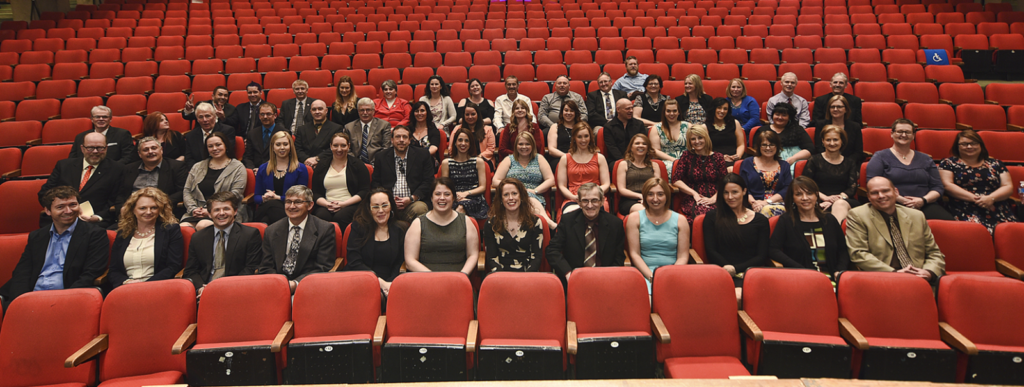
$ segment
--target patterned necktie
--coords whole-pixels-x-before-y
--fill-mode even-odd
[[[902,268],[912,266],[912,262],[901,234],[896,218],[896,214],[886,217],[889,225],[892,240],[896,251],[896,255]]]
[[[92,171],[94,166],[90,165],[85,168],[87,169],[86,170],[84,174],[81,181],[79,190],[81,191],[84,187],[91,176]]]
[[[604,93],[605,97],[606,118],[607,120],[611,120],[614,111],[613,106],[611,100],[610,93]]]
[[[304,117],[305,119],[304,112],[305,114],[304,107],[304,101],[298,101],[298,110],[297,115],[295,121],[293,130],[302,126],[305,124]]]
[[[301,228],[298,226],[292,226],[293,234],[290,246],[285,259],[282,265],[282,269],[287,275],[291,275],[295,269],[299,249]]]
[[[370,163],[368,152],[369,124],[364,123],[362,131],[360,156],[361,160],[365,163]]]
[[[588,223],[587,229],[585,235],[585,240],[586,244],[584,266],[587,267],[596,267],[596,256],[597,252],[596,237],[596,233],[593,225]]]
[[[212,274],[210,280],[214,280],[223,276],[225,269],[225,231],[218,231],[217,234],[218,242],[215,249]]]

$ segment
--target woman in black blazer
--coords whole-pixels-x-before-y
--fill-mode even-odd
[[[344,270],[355,271],[372,271],[377,276],[383,298],[388,295],[392,281],[399,275],[401,266],[404,262],[404,242],[405,230],[398,226],[392,211],[395,205],[391,191],[385,188],[375,188],[360,207],[352,224],[347,247],[348,264]]]
[[[181,230],[173,213],[171,204],[167,196],[159,189],[147,187],[133,193],[122,208],[117,235],[111,249],[108,279],[114,288],[131,283],[171,279],[183,268],[184,245]]]
[[[787,267],[805,268],[814,269],[834,279],[837,272],[846,270],[849,266],[850,260],[843,231],[840,224],[833,215],[824,213],[819,204],[819,195],[816,183],[808,177],[801,176],[794,179],[785,199],[787,211],[779,219],[770,239],[769,248],[769,257]]]
[[[712,106],[713,98],[704,92],[702,82],[699,76],[695,74],[691,74],[686,77],[684,82],[685,86],[684,93],[676,98],[679,106],[679,120],[688,122],[695,125],[700,124],[705,124],[708,116],[713,115]],[[698,111],[698,109],[690,110],[691,104],[699,105],[702,111]]]
[[[330,145],[333,158],[328,162],[319,162],[314,170],[312,178],[312,189],[316,206],[313,211],[314,215],[328,222],[336,222],[343,231],[351,223],[359,203],[366,198],[370,190],[370,174],[365,164],[349,152],[351,142],[348,132],[341,131],[333,135]]]

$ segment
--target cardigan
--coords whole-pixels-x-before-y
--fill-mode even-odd
[[[814,269],[810,246],[803,234],[798,233],[793,222],[794,213],[786,212],[780,216],[770,239],[769,248],[769,257],[786,267],[805,268]],[[848,270],[850,259],[846,244],[845,235],[838,220],[831,214],[825,214],[823,231],[825,240],[825,266],[820,269],[835,277],[836,272]]]
[[[254,201],[258,204],[262,204],[264,200],[263,195],[268,189],[274,191],[274,173],[267,175],[267,169],[270,163],[263,163],[259,168],[255,175]],[[309,172],[306,166],[300,162],[295,170],[291,172],[286,172],[283,178],[283,191],[275,193],[283,198],[287,190],[291,187],[297,185],[307,185],[309,182]]]
[[[746,182],[748,194],[752,195],[756,200],[765,200],[765,195],[766,189],[760,176],[755,167],[754,157],[748,157],[742,161],[739,174],[742,179]],[[793,180],[789,163],[784,160],[778,160],[780,168],[776,178],[776,184],[773,188],[773,192],[785,197],[788,190]]]
[[[366,199],[371,188],[370,181],[370,174],[365,164],[349,152],[346,170],[346,179],[351,196],[358,196],[362,199]],[[319,163],[313,172],[312,181],[313,201],[315,202],[320,198],[326,197],[326,189],[324,185],[324,180],[332,164],[332,160],[326,160]]]
[[[192,216],[192,211],[200,207],[206,206],[206,200],[198,186],[204,179],[209,168],[210,159],[208,158],[195,164],[188,175],[183,193],[183,200],[186,210],[182,220]],[[230,191],[242,199],[247,181],[246,169],[242,163],[235,159],[231,159],[221,174],[215,182],[214,187],[216,192]],[[242,223],[247,220],[246,211],[238,211],[235,218],[237,222]]]

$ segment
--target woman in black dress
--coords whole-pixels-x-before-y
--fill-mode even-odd
[[[391,192],[385,188],[376,188],[369,194],[369,198],[360,205],[349,232],[347,251],[348,263],[344,270],[356,270],[373,271],[378,278],[382,296],[387,297],[392,281],[399,275],[404,259],[404,230],[398,226],[392,211],[396,207]]]
[[[742,280],[746,270],[751,267],[766,266],[768,259],[768,251],[770,235],[769,221],[765,216],[750,209],[745,181],[738,175],[729,172],[718,184],[718,194],[716,208],[707,213],[703,223],[705,248],[708,261],[721,266],[732,276],[737,287],[742,286]]]
[[[846,146],[848,137],[844,130],[834,125],[826,125],[821,131],[824,147],[824,152],[816,154],[806,163],[802,175],[813,180],[819,189],[820,207],[829,212],[840,222],[845,219],[849,210],[862,204],[854,198],[858,185],[861,165],[855,157],[846,157],[842,151]]]

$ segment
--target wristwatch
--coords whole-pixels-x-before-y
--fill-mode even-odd
[[[840,197],[845,200],[848,199],[848,195],[843,192],[844,193],[840,193]]]

